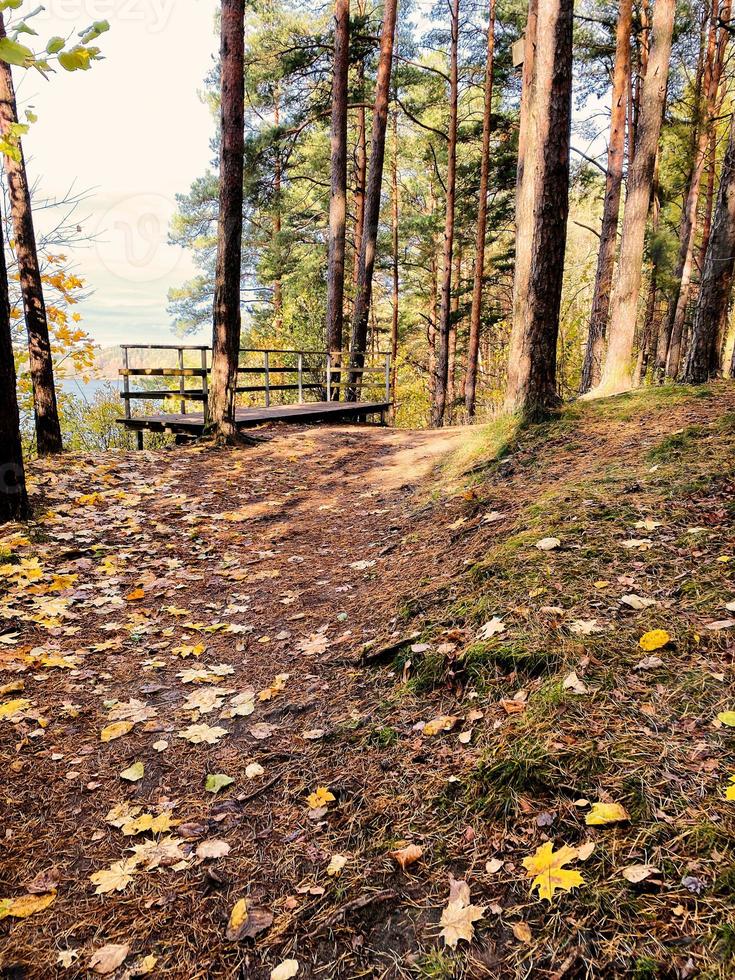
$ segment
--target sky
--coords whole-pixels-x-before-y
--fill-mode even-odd
[[[167,243],[168,223],[176,208],[175,193],[187,192],[193,179],[203,173],[211,161],[212,117],[198,97],[218,46],[213,26],[217,0],[43,0],[45,8],[32,22],[40,37],[26,40],[40,50],[51,35],[72,36],[96,20],[108,19],[112,28],[97,41],[106,57],[85,72],[68,73],[59,68],[46,82],[37,72],[14,69],[20,114],[31,105],[38,119],[23,140],[30,180],[40,198],[63,197],[70,188],[87,195],[73,217],[96,241],[69,251],[77,273],[89,284],[90,294],[80,307],[84,327],[101,347],[123,342],[176,343],[167,309],[167,289],[184,281],[194,272],[188,253]],[[41,229],[51,220],[53,212],[40,211],[36,219]]]

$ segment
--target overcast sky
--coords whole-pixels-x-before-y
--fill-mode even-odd
[[[43,0],[46,9],[33,20],[40,48],[50,36],[74,34],[95,20],[108,19],[112,29],[98,41],[106,57],[87,72],[67,73],[60,69],[46,82],[36,73],[13,69],[21,107],[32,105],[39,118],[23,141],[31,180],[45,196],[63,196],[70,186],[91,193],[77,214],[84,228],[100,236],[97,244],[74,252],[77,271],[94,291],[81,308],[83,325],[102,346],[127,341],[175,343],[166,306],[167,289],[186,280],[193,270],[186,253],[167,244],[168,222],[175,209],[175,193],[188,191],[192,179],[203,173],[211,159],[212,118],[197,96],[219,43],[213,31],[217,0]],[[37,217],[41,225],[50,219],[42,213]]]

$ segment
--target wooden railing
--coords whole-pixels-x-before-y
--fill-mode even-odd
[[[379,400],[389,404],[391,400],[391,354],[384,352],[367,352],[360,356],[361,366],[351,362],[347,353],[309,350],[267,349],[242,348],[239,359],[249,362],[238,366],[237,394],[263,394],[266,408],[270,406],[274,392],[294,392],[300,405],[306,392],[320,392],[322,397],[315,400],[344,400],[346,395],[357,401],[361,400],[363,390],[380,391],[382,396]],[[125,403],[125,419],[131,419],[131,401],[177,399],[181,414],[186,414],[188,402],[201,402],[205,425],[208,417],[209,383],[211,368],[211,347],[195,345],[130,344],[122,345],[123,367],[118,371],[123,381],[121,396]],[[136,350],[155,350],[176,352],[176,367],[131,367],[129,353]],[[178,384],[176,388],[131,389],[131,378],[178,378]],[[260,384],[239,384],[242,377],[260,376]],[[199,379],[198,387],[187,387],[187,379]],[[198,361],[198,366],[186,366],[186,359]],[[379,374],[380,380],[372,381],[365,377]],[[381,363],[377,365],[373,363],[377,358]],[[194,352],[189,358],[186,352]]]

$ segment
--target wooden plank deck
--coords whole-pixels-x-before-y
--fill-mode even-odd
[[[387,412],[391,405],[387,402],[323,402],[236,409],[236,424],[239,429],[255,426],[274,421],[292,423],[311,421],[333,421]],[[117,423],[133,430],[165,431],[182,434],[201,435],[204,428],[204,418],[202,413],[171,413],[116,419]]]

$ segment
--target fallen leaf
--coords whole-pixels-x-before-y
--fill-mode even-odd
[[[348,858],[342,855],[336,854],[332,856],[332,857],[326,870],[327,875],[331,877],[338,877],[345,866],[347,864]]]
[[[307,797],[307,803],[311,809],[318,809],[329,804],[330,802],[334,802],[336,798],[326,786],[320,786]]]
[[[495,874],[503,867],[504,861],[499,858],[494,858],[487,862],[486,861],[485,869],[487,873],[491,874]]]
[[[21,918],[26,918],[49,907],[54,902],[57,892],[53,891],[46,894],[32,894],[20,896],[16,898],[0,898],[0,921],[6,917]]]
[[[112,973],[123,963],[129,952],[129,945],[125,944],[110,944],[98,949],[90,958],[89,965],[97,974],[106,975]]]
[[[205,782],[205,790],[212,793],[216,794],[223,788],[234,783],[234,778],[222,773],[221,773],[207,775]]]
[[[591,826],[604,825],[621,821],[626,821],[630,819],[629,815],[622,805],[615,803],[611,803],[595,802],[586,816],[585,823]]]
[[[561,546],[561,540],[555,537],[545,537],[536,542],[535,547],[540,550],[545,551],[553,550]]]
[[[290,980],[298,974],[299,970],[299,964],[297,960],[293,959],[286,959],[272,970],[270,976],[270,980]]]
[[[407,867],[417,862],[423,855],[423,849],[419,846],[415,844],[409,844],[404,847],[389,852],[389,856],[397,862],[401,869],[405,871]]]
[[[524,922],[517,922],[512,924],[511,928],[514,935],[518,940],[526,944],[530,944],[532,940],[532,934],[529,926]]]
[[[455,948],[460,940],[471,942],[474,935],[474,923],[483,917],[485,910],[485,906],[475,906],[467,902],[462,898],[449,901],[443,911],[440,921],[442,928],[440,933],[446,945]]]
[[[115,891],[123,891],[131,881],[137,868],[136,861],[124,859],[114,863],[109,867],[91,875],[90,880],[96,885],[95,894],[103,894]]]
[[[584,694],[588,693],[588,689],[584,683],[577,676],[576,672],[572,671],[564,678],[563,685],[563,689],[568,690],[572,690],[578,694]]]
[[[483,641],[487,640],[494,636],[505,632],[506,627],[503,621],[498,617],[494,617],[481,627],[477,635],[477,639]]]
[[[206,724],[193,724],[178,733],[179,737],[183,738],[193,744],[215,744],[224,736],[228,735],[228,731],[218,726],[211,727]]]
[[[262,765],[258,763],[251,763],[246,767],[245,772],[246,778],[251,779],[258,777],[263,775],[265,771]]]
[[[134,726],[133,721],[118,721],[104,727],[101,731],[100,736],[100,740],[104,743],[114,740],[123,736],[130,732]]]
[[[622,876],[629,882],[636,884],[647,879],[654,874],[659,874],[660,870],[654,866],[642,864],[626,866],[622,871]]]
[[[652,599],[643,597],[633,594],[628,594],[621,597],[620,602],[636,610],[644,609],[656,604],[656,601]]]
[[[223,840],[215,839],[201,842],[197,847],[195,852],[198,857],[204,859],[215,859],[227,856],[231,849],[230,844]]]
[[[735,727],[735,710],[729,710],[717,714],[717,718],[721,723],[729,727]]]
[[[27,699],[15,699],[0,705],[0,719],[11,719],[16,715],[27,709],[30,705],[30,701]]]
[[[422,730],[422,734],[428,736],[434,736],[442,732],[450,731],[459,720],[459,716],[451,716],[443,715],[435,718],[425,724]]]
[[[585,882],[581,874],[577,871],[565,869],[563,866],[578,857],[577,849],[564,845],[556,853],[553,849],[553,842],[548,841],[537,849],[534,854],[523,859],[522,865],[526,868],[528,877],[533,878],[531,889],[538,888],[539,898],[551,901],[555,890],[569,891],[573,888],[584,884]]]
[[[138,781],[144,777],[144,766],[143,762],[139,761],[119,773],[121,778],[127,781],[134,782]]]
[[[234,942],[244,938],[253,938],[271,926],[274,919],[273,914],[265,909],[249,906],[247,900],[243,898],[236,903],[231,912],[226,932],[226,938]]]
[[[643,634],[639,641],[640,648],[647,652],[650,652],[661,648],[667,645],[670,641],[670,635],[664,630],[660,629],[656,629]]]
[[[588,842],[576,848],[579,861],[586,861],[591,856],[594,851],[596,846],[594,842]]]

